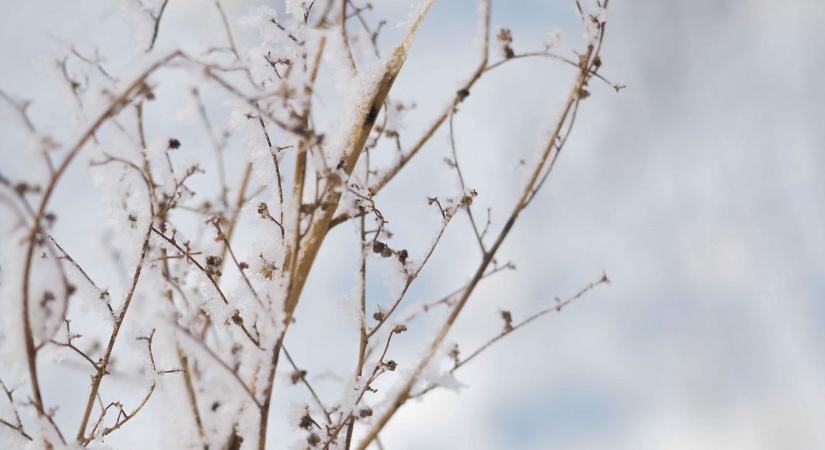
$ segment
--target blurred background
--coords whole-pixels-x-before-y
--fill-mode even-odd
[[[510,310],[516,320],[573,293],[605,272],[612,280],[556,315],[547,316],[510,336],[455,374],[466,387],[458,393],[440,389],[404,407],[381,436],[386,449],[825,449],[825,350],[825,283],[824,128],[825,94],[818,70],[825,66],[825,4],[814,0],[704,0],[660,2],[615,0],[610,4],[602,74],[628,87],[619,93],[594,79],[571,138],[549,182],[503,246],[499,258],[518,267],[482,283],[449,338],[466,353],[501,331],[500,309]],[[70,142],[82,120],[53,66],[70,42],[85,50],[99,49],[115,72],[130,73],[147,42],[147,25],[127,2],[31,0],[0,3],[0,89],[32,101],[31,117],[62,142]],[[518,160],[533,161],[546,139],[574,75],[573,69],[547,59],[510,62],[482,79],[454,118],[457,146],[468,183],[480,193],[474,206],[478,215],[491,206],[493,233],[501,226],[524,181]],[[355,227],[340,227],[325,245],[301,306],[291,348],[331,400],[341,388],[325,373],[352,365],[357,323],[346,318],[346,297],[355,292]],[[402,138],[412,141],[472,71],[478,59],[476,4],[470,0],[441,0],[427,19],[394,90],[394,99],[418,104],[406,117]],[[400,245],[420,256],[440,221],[426,204],[426,195],[455,195],[455,176],[441,160],[449,154],[447,135],[444,129],[377,199]],[[103,279],[117,280],[96,245],[94,230],[107,220],[83,163],[70,171],[55,202],[63,213],[55,234],[73,255]],[[516,52],[540,49],[547,33],[558,28],[564,35],[559,52],[581,47],[583,31],[571,1],[493,1],[492,25],[512,28]],[[411,293],[407,305],[439,297],[469,279],[480,255],[464,215],[459,216]],[[171,0],[158,39],[158,54],[169,48],[203,49],[224,39],[211,1]],[[165,448],[152,433],[138,433],[142,426],[164,427],[165,402],[159,396],[142,416],[109,441],[116,449]],[[0,171],[18,178],[36,170],[24,163],[15,115],[0,104]],[[43,375],[47,402],[71,405],[86,393],[88,376],[74,368],[58,367]],[[419,324],[397,344],[393,358],[401,364],[416,361],[437,319]],[[159,121],[148,129],[160,141],[172,133],[195,148],[206,139],[195,130]],[[371,303],[388,303],[392,276],[389,269],[370,282]],[[186,74],[173,73],[153,78],[162,93],[188,89]],[[275,423],[271,448],[283,448],[294,440],[294,429]],[[406,2],[390,1],[375,7],[396,23],[405,17]],[[274,414],[284,414],[298,394],[284,381]],[[215,96],[207,104],[216,121],[229,124],[226,100]],[[223,2],[234,24],[258,1]],[[74,426],[74,410],[67,406],[57,411],[57,422]],[[241,42],[254,43],[254,34],[236,25]],[[210,169],[212,154],[192,152]],[[254,237],[240,235],[238,246],[253,245]],[[385,47],[400,32],[390,24]],[[238,161],[247,155],[239,144]]]

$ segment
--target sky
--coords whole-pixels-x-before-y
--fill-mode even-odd
[[[612,279],[566,309],[519,330],[457,373],[462,391],[437,390],[421,401],[411,401],[391,422],[381,439],[387,449],[806,449],[825,448],[825,386],[823,274],[825,267],[825,184],[816,169],[823,166],[825,91],[816,74],[825,64],[821,26],[825,21],[825,5],[817,1],[719,0],[670,1],[614,0],[610,5],[603,74],[628,87],[619,93],[595,80],[555,173],[502,248],[500,261],[513,261],[518,269],[484,281],[448,338],[467,352],[501,330],[500,310],[509,309],[518,320],[606,274]],[[486,75],[455,117],[456,140],[468,184],[477,189],[476,212],[492,206],[492,227],[501,226],[524,179],[516,161],[535,157],[553,124],[573,75],[568,67],[546,60],[523,60]],[[129,21],[126,9],[96,1],[7,1],[0,5],[0,89],[33,100],[32,116],[60,137],[74,137],[71,97],[60,91],[52,66],[65,41],[100,48],[118,70],[128,71],[145,38],[145,26]],[[409,140],[437,112],[477,62],[475,2],[441,0],[427,18],[393,93],[418,105],[404,120]],[[322,251],[288,342],[313,375],[350,363],[357,330],[345,313],[357,276],[340,261],[354,256],[354,227],[336,231]],[[431,239],[437,223],[424,201],[426,195],[455,191],[455,181],[441,160],[450,153],[443,130],[378,199],[400,243],[419,255]],[[66,218],[54,233],[105,279],[117,280],[87,231],[105,221],[99,194],[81,168],[69,173],[59,203]],[[549,31],[559,28],[571,46],[582,40],[571,2],[509,1],[494,1],[492,23],[513,29],[516,50],[536,49]],[[470,277],[480,254],[463,216],[449,232],[407,300],[435,299]],[[216,15],[197,1],[171,1],[157,49],[202,47],[215,38]],[[0,171],[17,176],[33,169],[22,164],[13,113],[0,106]],[[109,443],[119,449],[153,448],[154,437],[136,432],[142,425],[164,427],[165,402],[160,401]],[[70,403],[85,392],[86,375],[68,367],[45,374],[45,397]],[[416,361],[436,320],[416,328],[396,349],[399,363]],[[284,396],[276,396],[276,414],[284,414],[301,394],[283,384]],[[274,424],[272,448],[283,448],[291,442],[289,427]],[[369,284],[374,302],[386,301],[387,274]],[[174,72],[163,79],[170,96],[186,84],[186,75]],[[229,16],[238,21],[255,1],[227,4]],[[389,16],[404,18],[405,1],[383,3]],[[334,398],[340,387],[319,376],[321,394]],[[179,124],[152,123],[158,140]],[[215,97],[207,106],[219,118],[228,105]],[[73,424],[68,407],[57,412],[60,423]],[[253,237],[241,236],[239,245],[253,245]],[[184,143],[204,138],[183,133]],[[64,388],[67,382],[77,383],[77,392]],[[239,31],[241,41],[255,37]]]

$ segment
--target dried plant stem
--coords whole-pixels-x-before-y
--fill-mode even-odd
[[[348,63],[350,68],[353,73],[357,73],[357,69],[349,41],[349,39],[346,27],[347,18],[346,14],[347,6],[347,0],[341,0],[341,4],[339,18],[339,25],[342,43],[346,51]]]
[[[361,377],[365,363],[366,351],[369,337],[367,332],[366,319],[366,280],[367,268],[366,264],[367,256],[367,242],[366,237],[365,214],[361,214],[359,224],[360,228],[359,239],[360,246],[359,283],[359,337],[358,356],[355,373],[355,377]],[[348,421],[345,445],[345,450],[349,450],[351,446],[355,422],[354,416]],[[369,154],[367,154],[367,163],[365,169],[365,183],[368,184],[369,180]]]
[[[421,24],[432,6],[433,0],[428,0],[407,33],[404,39],[396,48],[385,67],[383,75],[372,95],[364,99],[362,112],[350,132],[348,142],[341,166],[347,175],[351,175],[359,158],[381,108],[406,58],[409,49]],[[290,266],[290,270],[294,273],[285,304],[285,311],[290,318],[297,304],[304,285],[322,243],[326,235],[342,194],[332,183],[328,183],[324,191],[322,204],[326,205],[317,219],[312,222],[305,238],[306,242],[301,253],[296,258],[297,264]]]
[[[389,403],[389,407],[377,420],[356,449],[365,450],[370,443],[374,441],[377,435],[409,397],[413,387],[434,356],[466,304],[474,289],[483,276],[488,266],[492,261],[495,254],[508,235],[520,214],[526,206],[536,187],[550,157],[558,149],[557,141],[588,80],[594,58],[598,54],[593,44],[589,44],[584,54],[580,56],[579,72],[552,134],[507,221],[489,250],[484,255],[471,281],[451,310],[449,315],[431,343],[428,352],[417,365],[403,386]]]
[[[152,218],[145,234],[141,250],[141,254],[130,285],[129,290],[116,320],[105,351],[101,359],[97,364],[97,371],[92,377],[92,383],[77,435],[78,442],[87,442],[85,434],[92,409],[102,381],[107,372],[114,346],[124,321],[127,312],[132,301],[143,267],[148,248],[152,230]]]
[[[427,143],[446,120],[457,105],[463,101],[469,93],[471,89],[484,73],[487,66],[489,54],[490,20],[491,0],[484,0],[482,4],[483,26],[482,36],[483,36],[481,61],[464,85],[458,91],[447,107],[442,111],[408,151],[404,152],[398,162],[383,174],[371,188],[373,192],[379,192],[393,178],[398,174],[401,170],[423,147]]]
[[[305,180],[307,159],[307,144],[306,139],[301,139],[296,156],[295,175],[293,198],[295,205],[295,216],[294,241],[285,254],[285,263],[289,262],[290,275],[289,288],[290,290],[294,279],[294,266],[300,252],[301,234],[300,228],[301,210]],[[263,402],[260,408],[258,450],[265,450],[266,444],[266,436],[271,399],[280,355],[285,334],[291,321],[293,310],[289,310],[285,307],[286,317],[284,321],[284,328],[281,332],[272,351],[272,356],[269,371],[269,378],[263,392]],[[301,117],[303,128],[307,128],[311,105],[311,96],[313,91],[326,41],[323,36],[319,42],[316,55],[310,75],[310,84],[305,87],[308,98]],[[280,175],[278,179],[280,193]]]
[[[342,194],[332,183],[328,183],[322,196],[322,204],[327,205],[322,210],[319,217],[311,222],[302,250],[301,245],[300,226],[295,229],[297,240],[291,251],[289,270],[290,280],[284,307],[285,317],[285,327],[273,350],[273,357],[270,369],[270,378],[264,393],[264,401],[260,416],[258,450],[265,450],[266,432],[272,388],[284,335],[293,315],[310,270],[328,230],[331,220]],[[340,165],[348,176],[352,173],[380,110],[406,58],[407,53],[418,29],[432,6],[433,0],[428,0],[407,33],[404,39],[396,48],[386,66],[382,77],[374,93],[368,98],[364,99],[365,108],[350,132],[345,154]],[[300,218],[300,208],[298,214]]]
[[[305,386],[323,413],[328,426],[332,424],[332,419],[329,411],[322,400],[320,398],[316,391],[308,381],[305,375],[305,371],[301,370],[285,347],[284,346],[283,351],[288,361],[297,374],[296,376]]]
[[[181,372],[190,406],[195,423],[198,436],[203,444],[204,450],[208,450],[209,446],[206,442],[206,437],[203,426],[203,422],[198,405],[197,397],[192,376],[188,358],[184,353],[180,345],[176,345],[176,349],[180,366],[183,368]]]
[[[454,167],[456,171],[460,186],[462,191],[462,195],[466,195],[468,193],[465,181],[458,158],[455,139],[454,122],[455,110],[449,114],[449,138]],[[482,234],[477,225],[472,210],[472,205],[468,203],[466,210],[471,226],[480,248],[482,254],[486,254],[486,249],[483,241]]]
[[[146,51],[149,52],[153,49],[156,42],[160,27],[160,23],[168,3],[169,3],[169,0],[164,0],[157,15],[155,16],[153,15],[154,22],[150,45]]]
[[[29,379],[32,388],[33,404],[39,416],[45,416],[45,411],[37,372],[36,349],[30,319],[29,307],[30,283],[34,252],[37,236],[41,231],[41,222],[46,213],[46,209],[53,193],[59,181],[71,163],[92,137],[100,126],[116,113],[129,98],[136,91],[144,84],[146,79],[155,71],[181,55],[180,51],[175,51],[160,59],[150,66],[136,78],[118,95],[110,102],[108,106],[90,125],[81,135],[77,141],[69,150],[65,158],[51,175],[33,220],[27,242],[26,255],[24,261],[22,282],[22,321],[26,354],[28,363]]]
[[[477,356],[508,335],[541,317],[553,312],[559,312],[571,303],[579,299],[598,286],[610,282],[606,274],[603,274],[598,280],[590,283],[585,286],[572,296],[564,300],[557,298],[554,304],[550,307],[544,308],[536,312],[519,322],[508,326],[498,334],[473,351],[470,355],[458,361],[449,372],[453,373],[477,357]],[[434,384],[428,386],[421,391],[410,395],[410,398],[419,398],[439,386]]]

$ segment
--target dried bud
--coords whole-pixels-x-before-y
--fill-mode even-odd
[[[49,303],[55,300],[55,296],[53,292],[47,290],[44,293],[40,303],[41,306],[45,306]]]
[[[374,320],[378,321],[382,321],[383,320],[385,316],[383,312],[379,311],[376,311],[372,316]]]
[[[138,93],[139,94],[143,96],[147,101],[151,101],[155,99],[155,96],[151,88],[145,83],[143,83],[140,87]]]
[[[504,322],[504,327],[505,331],[510,331],[513,329],[512,322],[512,316],[510,311],[506,310],[502,310],[501,312],[501,316]]]
[[[205,271],[208,276],[222,276],[221,266],[223,261],[220,256],[211,255],[206,257],[206,264]]]
[[[371,408],[366,407],[361,409],[360,409],[358,413],[358,416],[363,419],[364,418],[372,416],[373,412]]]
[[[408,330],[405,324],[401,323],[402,324],[396,324],[393,329],[393,333],[399,334]]]
[[[449,357],[453,360],[454,364],[454,365],[458,365],[460,361],[460,351],[458,345],[459,344],[454,344],[451,349],[449,353]]]
[[[390,360],[385,363],[385,367],[389,370],[391,371],[395,371],[397,367],[397,363],[393,360]]]
[[[405,263],[408,257],[408,251],[405,249],[403,249],[398,251],[397,255],[399,259],[402,263]]]
[[[372,246],[372,250],[374,253],[378,253],[380,254],[384,252],[384,250],[388,247],[383,242],[376,240],[374,240]]]
[[[501,50],[504,57],[508,59],[514,57],[515,54],[511,46],[513,39],[512,34],[509,28],[501,27],[497,33],[496,37],[501,45]]]
[[[307,430],[308,430],[314,425],[318,426],[317,425],[317,423],[311,417],[307,412],[306,414],[304,414],[300,420],[299,424],[298,424],[300,428]]]
[[[293,385],[298,383],[300,381],[306,376],[307,372],[306,370],[296,370],[291,374],[290,378]]]
[[[264,202],[260,202],[258,205],[257,210],[258,214],[263,218],[267,218],[269,214],[268,205]]]
[[[168,142],[168,148],[174,150],[180,148],[181,144],[181,143],[178,139],[174,138],[170,138]]]
[[[511,43],[513,39],[512,34],[510,29],[506,27],[500,27],[496,35],[497,40],[502,43]]]

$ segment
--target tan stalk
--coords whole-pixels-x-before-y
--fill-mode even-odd
[[[432,6],[434,0],[428,0],[412,24],[403,41],[396,47],[385,68],[375,92],[363,100],[358,119],[350,130],[345,153],[340,165],[347,175],[351,175],[376,120],[380,109],[405,61],[410,47],[421,24]],[[338,188],[332,183],[327,183],[322,199],[323,208],[319,217],[311,224],[295,265],[291,265],[292,280],[284,308],[288,319],[292,317],[308,275],[329,228],[331,221],[342,195]]]

